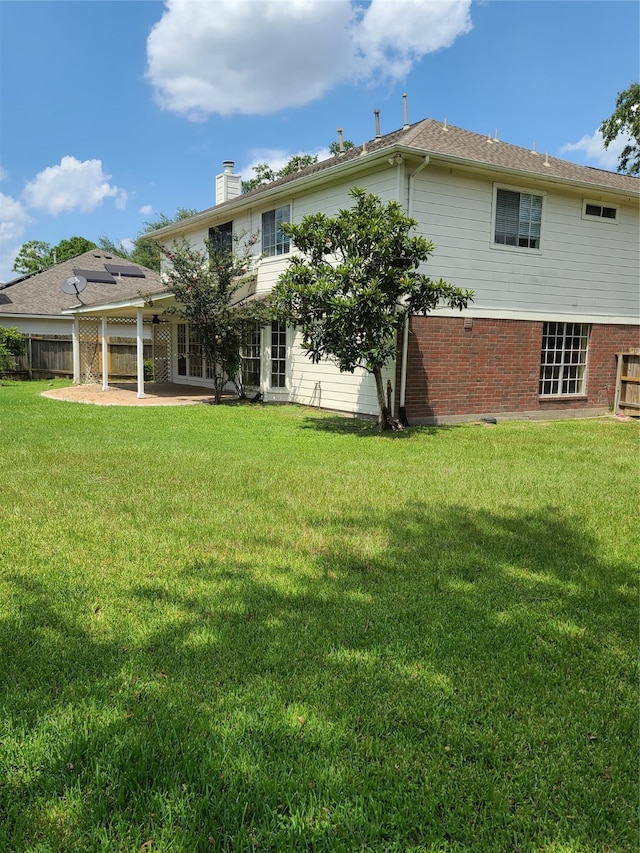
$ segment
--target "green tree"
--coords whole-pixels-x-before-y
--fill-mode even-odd
[[[338,141],[334,141],[330,143],[329,148],[330,153],[335,156],[340,153],[340,145]],[[346,151],[354,148],[355,146],[354,142],[350,140],[343,140],[343,150]]]
[[[96,244],[83,237],[75,236],[60,241],[57,245],[53,246],[45,242],[37,240],[28,241],[20,249],[13,264],[13,270],[22,274],[30,274],[79,255],[96,247]]]
[[[248,192],[262,185],[270,183],[278,179],[299,171],[319,161],[317,155],[303,154],[297,154],[292,156],[280,170],[274,171],[267,162],[260,163],[253,167],[254,177],[242,182],[242,192]]]
[[[628,89],[618,94],[615,111],[610,117],[602,122],[600,129],[605,149],[621,134],[629,139],[619,156],[618,171],[636,175],[640,173],[640,83],[633,83]]]
[[[25,350],[24,338],[16,328],[0,328],[0,372],[9,370],[14,366],[15,358],[23,354]]]
[[[172,219],[163,213],[159,214],[156,219],[145,221],[143,229],[134,241],[132,249],[128,249],[122,242],[116,243],[105,234],[99,238],[99,244],[102,249],[107,252],[128,260],[132,263],[160,272],[162,252],[158,242],[145,236],[156,230],[187,218],[198,212],[194,209],[189,209],[178,207],[175,215]]]
[[[174,311],[188,323],[198,345],[197,351],[189,354],[196,358],[203,357],[213,373],[215,403],[220,403],[222,391],[227,381],[235,381],[241,366],[240,354],[243,329],[248,322],[266,321],[266,307],[258,302],[237,302],[237,295],[243,283],[241,278],[251,270],[251,250],[257,239],[255,235],[245,241],[235,240],[235,251],[231,251],[215,239],[205,241],[203,250],[195,248],[183,239],[171,247],[161,247],[162,254],[167,258],[168,266],[166,273],[167,289],[175,295],[178,305]]]
[[[52,264],[52,249],[49,243],[37,240],[31,240],[22,245],[15,259],[13,266],[13,270],[21,274],[30,274],[46,268]]]
[[[342,372],[352,372],[359,366],[374,375],[381,430],[393,428],[382,379],[382,370],[397,351],[397,336],[407,314],[425,314],[441,303],[461,310],[472,300],[473,292],[455,287],[442,280],[435,281],[418,270],[434,251],[434,244],[423,237],[409,235],[418,223],[406,215],[398,202],[392,201],[384,205],[377,196],[354,187],[350,194],[354,201],[353,208],[340,210],[334,219],[320,213],[305,217],[300,225],[285,224],[281,226],[301,253],[291,258],[287,269],[280,277],[272,293],[272,308],[275,319],[298,327],[302,336],[302,346],[314,364],[325,358],[334,360]]]

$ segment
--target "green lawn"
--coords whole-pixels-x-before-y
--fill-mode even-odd
[[[44,382],[0,386],[1,471],[0,586],[0,850],[22,853],[148,851],[544,851],[548,853],[622,853],[638,850],[638,568],[639,426],[613,419],[418,429],[382,436],[371,425],[291,406],[96,407],[41,398]]]

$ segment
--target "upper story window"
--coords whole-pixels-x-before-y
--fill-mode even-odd
[[[289,237],[283,233],[280,227],[282,223],[288,223],[290,220],[290,205],[285,205],[262,214],[262,251],[264,256],[274,256],[284,254],[289,252]]]
[[[617,208],[613,206],[607,206],[597,202],[585,201],[583,203],[583,208],[582,212],[583,218],[590,219],[594,218],[611,222],[617,220]]]
[[[221,249],[230,252],[233,250],[233,222],[228,222],[218,226],[209,228],[208,235],[209,243],[213,250]]]
[[[540,249],[543,196],[529,193],[498,188],[496,191],[494,243],[502,245],[534,249]]]

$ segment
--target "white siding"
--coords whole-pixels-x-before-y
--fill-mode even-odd
[[[298,334],[291,349],[290,401],[342,412],[377,415],[378,411],[377,396],[373,376],[362,369],[357,369],[354,374],[340,372],[336,365],[328,360],[316,364],[312,363],[299,344],[300,339]],[[383,372],[383,383],[386,390],[387,380],[391,380],[393,390],[395,379],[395,362],[391,362]]]
[[[7,315],[0,314],[0,326],[7,328],[16,327],[21,334],[44,335],[67,335],[71,337],[73,329],[73,320],[69,317],[65,317],[58,320],[46,318],[32,318]]]
[[[638,297],[639,265],[638,244],[639,230],[637,204],[620,205],[616,223],[582,219],[582,194],[543,189],[530,185],[510,185],[517,190],[544,194],[541,245],[540,252],[492,244],[493,181],[428,166],[416,179],[413,216],[419,221],[421,232],[437,246],[425,270],[434,278],[444,278],[453,284],[476,291],[472,308],[530,311],[637,318],[640,307]]]

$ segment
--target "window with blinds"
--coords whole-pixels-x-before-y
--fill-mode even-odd
[[[542,196],[533,194],[502,189],[497,189],[496,196],[496,210],[494,240],[496,244],[525,248],[540,249],[542,209]]]

